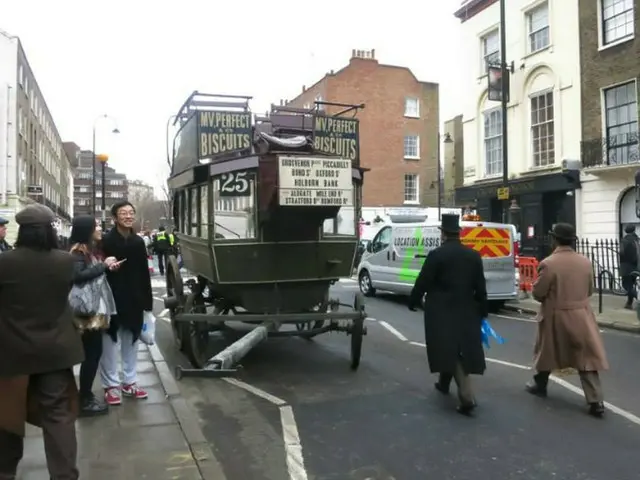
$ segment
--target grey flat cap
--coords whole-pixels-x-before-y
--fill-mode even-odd
[[[16,222],[20,225],[45,225],[50,224],[55,221],[55,215],[51,209],[41,204],[32,204],[34,205],[29,205],[15,215]]]

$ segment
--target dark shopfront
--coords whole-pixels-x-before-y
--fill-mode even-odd
[[[509,182],[510,198],[516,200],[520,209],[520,221],[515,224],[521,234],[521,253],[525,256],[543,257],[547,255],[547,233],[555,223],[564,222],[576,224],[575,190],[580,188],[579,171],[534,176],[517,179]],[[503,185],[500,181],[482,183],[456,189],[456,204],[460,206],[474,206],[481,218],[488,221],[501,222],[504,202],[497,199],[497,189]],[[530,237],[531,227],[534,235]]]

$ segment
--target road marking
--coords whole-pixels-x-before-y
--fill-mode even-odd
[[[537,323],[537,320],[529,318],[516,317],[512,316],[497,314],[491,314],[491,316],[495,316],[494,317],[506,319],[519,321],[527,323]]]
[[[153,297],[154,299],[155,300],[159,302],[164,302],[164,299],[160,297],[155,296]]]
[[[405,342],[409,340],[400,332],[394,327],[387,322],[385,321],[379,321],[377,322],[400,340]]]
[[[493,358],[485,357],[485,360],[488,362],[502,365],[523,370],[531,370],[531,367],[518,364]]]
[[[161,318],[166,317],[169,313],[169,309],[166,309],[166,308],[160,312],[159,317]]]
[[[299,434],[292,407],[288,405],[279,407],[286,455],[286,462],[289,474],[290,480],[307,480],[307,474],[305,469],[301,443]]]
[[[426,347],[426,345],[427,344],[418,342],[410,341],[409,344],[420,347]]]
[[[365,320],[368,321],[375,322],[378,321],[374,318],[370,317],[366,317]]]
[[[242,389],[263,399],[277,406],[279,410],[285,449],[286,463],[290,480],[307,480],[308,476],[304,464],[304,460],[299,433],[293,410],[284,400],[269,393],[259,388],[233,378],[224,378],[223,380],[230,384]]]
[[[271,394],[259,388],[246,383],[241,381],[234,378],[223,378],[224,381],[237,387],[245,390],[257,396],[266,400],[275,405],[280,406],[286,405],[286,402],[282,399]]]

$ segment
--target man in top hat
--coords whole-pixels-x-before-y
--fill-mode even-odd
[[[6,240],[7,225],[10,221],[0,216],[0,253],[8,251],[12,249],[12,248]]]
[[[457,384],[459,404],[456,411],[469,416],[476,404],[469,374],[483,375],[486,367],[481,332],[482,319],[488,315],[488,303],[482,259],[479,253],[463,245],[460,240],[459,215],[443,214],[441,223],[442,245],[429,252],[418,276],[410,297],[409,308],[413,311],[426,293],[424,313],[425,335],[428,360],[431,372],[440,374],[439,379],[435,386],[438,391],[447,395],[453,378]]]
[[[557,223],[550,232],[554,243],[553,253],[539,264],[538,278],[533,287],[533,297],[542,304],[537,319],[537,336],[534,349],[536,373],[531,382],[526,385],[526,389],[530,394],[546,397],[549,374],[554,370],[572,368],[578,370],[590,414],[599,417],[604,414],[603,395],[598,372],[609,368],[602,340],[589,299],[593,292],[593,282],[592,265],[588,259],[574,251],[573,245],[576,238],[574,226],[564,223]]]

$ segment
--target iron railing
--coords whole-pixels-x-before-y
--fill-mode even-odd
[[[594,289],[599,289],[598,279],[602,279],[603,285],[602,289],[606,293],[620,295],[624,294],[621,281],[619,264],[620,254],[620,241],[616,239],[600,239],[578,238],[575,243],[575,250],[586,257],[591,261],[594,281]],[[549,235],[536,237],[534,250],[539,261],[552,253],[552,240]]]
[[[639,132],[610,135],[604,138],[599,138],[587,140],[581,142],[581,161],[583,168],[603,167],[633,165],[640,163],[640,136]]]

